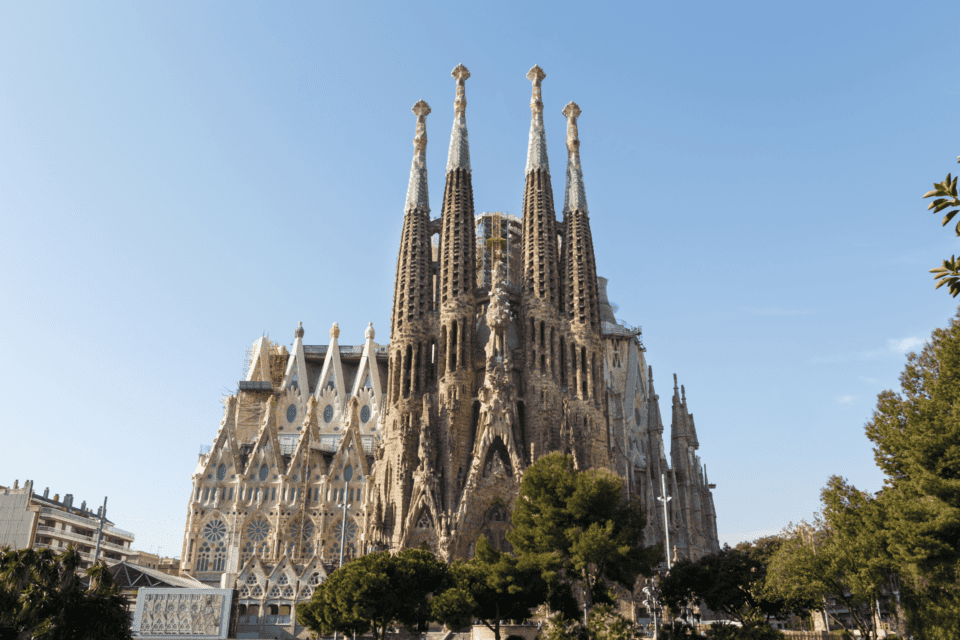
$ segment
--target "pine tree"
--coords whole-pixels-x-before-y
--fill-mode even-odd
[[[901,393],[886,391],[880,394],[874,415],[866,426],[867,435],[874,444],[875,459],[886,477],[880,500],[884,510],[884,526],[889,550],[904,586],[904,604],[910,628],[920,637],[937,640],[960,637],[960,475],[960,316],[959,312],[946,328],[935,330],[921,352],[909,354],[907,364],[901,376]]]

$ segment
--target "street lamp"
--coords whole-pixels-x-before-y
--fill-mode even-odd
[[[344,556],[345,538],[347,527],[347,511],[351,505],[347,503],[349,491],[349,483],[352,477],[353,473],[352,465],[347,465],[343,474],[346,482],[343,495],[343,502],[337,506],[342,508],[341,539],[339,562],[338,568],[342,567]]]
[[[351,505],[347,502],[349,495],[349,483],[353,474],[353,470],[352,465],[347,465],[343,471],[343,475],[346,482],[342,496],[342,502],[336,506],[342,509],[341,534],[341,541],[338,568],[342,567],[344,556],[345,538],[347,527],[347,512]],[[335,630],[333,638],[337,640],[337,633]]]
[[[652,581],[650,585],[642,588],[645,598],[642,603],[647,609],[652,619],[653,625],[653,639],[657,640],[658,636],[658,612],[661,608],[661,593],[656,583]]]

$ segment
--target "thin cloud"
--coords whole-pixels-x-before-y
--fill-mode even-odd
[[[837,402],[841,404],[852,404],[855,400],[857,396],[849,395],[844,395],[837,398]]]
[[[919,351],[923,346],[924,342],[921,338],[915,337],[906,337],[908,338],[896,339],[888,339],[888,347],[890,351],[898,354],[905,355],[910,352]]]

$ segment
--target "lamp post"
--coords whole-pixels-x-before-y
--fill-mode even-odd
[[[666,495],[665,474],[661,474],[661,483],[662,491],[661,496],[657,498],[663,505],[665,543],[666,547],[665,551],[667,567],[668,571],[672,568],[672,564],[670,554],[669,531],[669,523],[667,503],[673,498]]]
[[[646,598],[642,603],[647,609],[651,616],[653,624],[653,636],[654,640],[658,640],[658,619],[657,614],[660,607],[660,592],[658,587],[654,581],[648,586],[644,587],[641,591],[645,594]]]
[[[350,507],[347,501],[349,490],[349,483],[352,477],[353,473],[352,465],[348,465],[344,470],[344,478],[346,482],[343,497],[343,502],[337,506],[342,508],[341,537],[340,554],[338,568],[342,566],[344,557],[345,539],[347,524],[346,519],[347,515],[347,511]]]
[[[338,568],[342,567],[344,557],[345,539],[347,526],[346,525],[347,512],[351,505],[347,503],[349,491],[349,483],[353,474],[353,470],[352,465],[347,465],[344,470],[343,475],[346,482],[341,503],[337,505],[342,511],[341,534],[341,541]],[[337,640],[337,633],[335,630],[333,638]]]
[[[105,497],[103,506],[100,515],[100,520],[97,532],[96,545],[94,555],[93,564],[96,564],[98,559],[103,527],[104,527],[106,512],[107,497]]]

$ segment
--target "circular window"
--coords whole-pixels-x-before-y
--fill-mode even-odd
[[[259,478],[261,482],[265,481],[267,479],[269,472],[268,466],[264,463],[259,470]]]
[[[286,418],[289,423],[293,423],[296,418],[297,414],[297,408],[295,404],[290,404],[286,411]]]
[[[217,470],[217,477],[218,481],[224,480],[226,473],[226,464],[220,464]]]
[[[330,423],[333,419],[334,411],[333,406],[328,404],[323,411],[323,418],[326,423]]]
[[[264,519],[257,519],[248,525],[247,534],[252,541],[256,542],[260,542],[267,538],[269,531],[269,525]]]
[[[371,415],[371,411],[369,405],[366,405],[361,408],[360,415],[361,422],[365,424],[370,420]]]
[[[214,520],[206,524],[204,531],[204,538],[212,543],[220,540],[225,536],[226,530],[225,524],[219,520]]]

